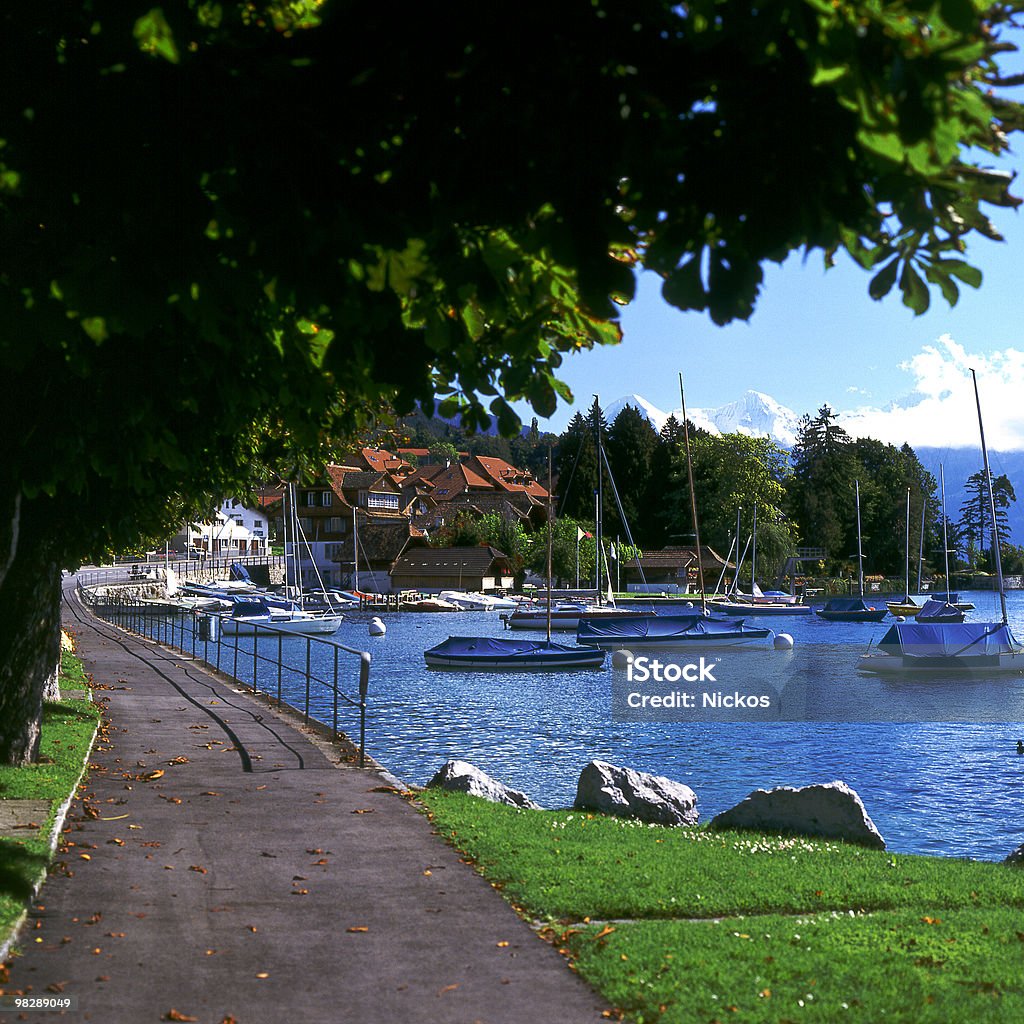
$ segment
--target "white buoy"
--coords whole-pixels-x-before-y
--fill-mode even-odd
[[[793,638],[790,634],[784,633],[778,633],[774,639],[774,648],[777,650],[791,650],[795,644]]]
[[[386,626],[382,620],[378,617],[373,617],[370,621],[368,626],[369,636],[382,636],[386,634]]]
[[[906,620],[904,616],[896,616],[895,619],[896,622],[899,623],[905,622]]]
[[[633,662],[633,656],[630,651],[623,649],[618,649],[612,652],[611,660],[613,668],[618,669],[625,669]]]

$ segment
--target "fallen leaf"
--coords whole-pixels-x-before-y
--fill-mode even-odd
[[[189,763],[189,759],[185,756],[181,755],[165,763],[169,765],[177,765]]]
[[[249,925],[247,927],[250,932],[255,933],[257,932],[257,927],[255,926]]]
[[[164,776],[165,772],[161,768],[151,772],[144,776],[145,780],[150,781],[158,779]],[[195,1019],[194,1017],[189,1019]]]
[[[199,873],[204,874],[208,873],[207,869],[199,865],[191,865],[188,870]]]
[[[259,972],[254,976],[259,979],[264,979],[269,978],[269,972]]]
[[[298,889],[291,892],[292,895],[305,895],[309,894],[309,889]]]
[[[218,792],[212,791],[204,791],[199,795],[214,796],[218,796],[222,795]]]
[[[456,983],[445,986],[439,990],[438,994],[439,996],[445,993],[458,989],[459,985],[460,984]]]
[[[181,1012],[176,1009],[172,1008],[164,1015],[163,1019],[168,1021],[181,1022],[195,1022],[199,1018],[188,1015]]]
[[[368,926],[351,926],[346,929],[347,932],[352,933],[365,933],[369,931]]]
[[[497,948],[505,948],[509,946],[509,942],[504,940],[496,943]]]
[[[374,812],[374,808],[359,808],[351,811],[350,813],[357,814],[366,814]]]
[[[615,927],[608,925],[603,928],[594,938],[600,939],[616,931]]]

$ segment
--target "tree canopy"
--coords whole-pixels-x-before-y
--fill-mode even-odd
[[[662,274],[666,301],[721,323],[751,315],[762,283],[762,263],[794,251],[847,252],[870,272],[872,297],[897,288],[914,311],[928,306],[930,285],[955,302],[959,285],[980,280],[962,254],[970,235],[996,235],[985,209],[1016,204],[1007,175],[986,169],[1021,126],[1021,107],[1006,100],[997,63],[1022,4],[934,0],[870,4],[731,0],[529,3],[502,9],[499,29],[487,4],[368,6],[344,2],[182,2],[155,7],[130,0],[43,1],[0,11],[0,363],[6,388],[6,467],[0,500],[0,616],[27,602],[8,588],[170,524],[186,507],[249,484],[256,465],[288,469],[322,458],[333,439],[366,425],[387,404],[401,411],[436,398],[471,425],[494,413],[505,432],[518,426],[508,401],[525,397],[542,416],[569,392],[556,376],[564,354],[618,340],[617,303],[632,297],[637,264]],[[18,660],[0,644],[0,720],[24,717],[3,702]]]

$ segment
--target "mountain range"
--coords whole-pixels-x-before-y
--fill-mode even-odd
[[[788,451],[795,443],[801,416],[764,393],[748,389],[738,400],[716,408],[687,408],[687,415],[691,423],[714,434],[738,433],[769,438]],[[966,496],[965,483],[970,476],[983,468],[980,446],[959,448],[917,447],[915,451],[922,465],[939,481],[941,465],[945,474],[947,516],[953,521],[957,520]],[[682,409],[664,412],[642,397],[634,394],[619,398],[604,408],[605,421],[610,424],[626,405],[634,406],[660,432],[670,415],[682,422]],[[1005,474],[1012,483],[1024,483],[1024,451],[999,452],[989,451],[990,463],[994,476]],[[1024,544],[1024,492],[1020,501],[1010,506],[1008,519],[1013,543]]]

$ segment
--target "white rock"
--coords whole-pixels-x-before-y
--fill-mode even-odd
[[[593,760],[584,768],[580,775],[574,808],[584,810],[592,810],[611,815],[671,826],[696,824],[698,819],[697,796],[690,787],[667,778],[616,766],[604,761]]]
[[[450,791],[462,792],[494,802],[530,809],[540,809],[539,805],[535,803],[523,793],[512,789],[497,781],[470,763],[462,760],[449,760],[426,785]]]
[[[877,849],[884,849],[886,844],[869,816],[858,794],[841,780],[799,788],[779,787],[769,790],[756,790],[734,807],[715,816],[710,823],[712,829],[748,829],[763,832],[782,832],[840,840]]]

